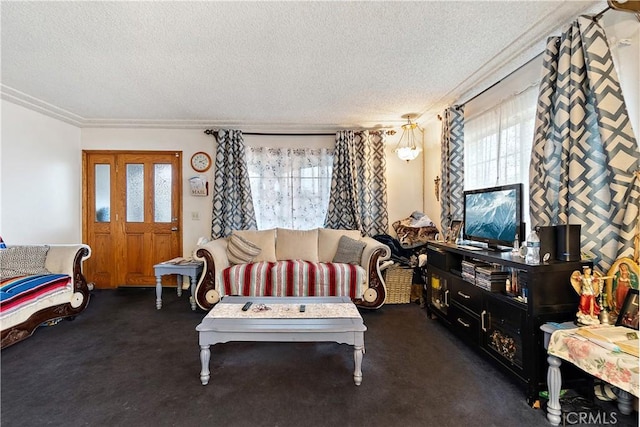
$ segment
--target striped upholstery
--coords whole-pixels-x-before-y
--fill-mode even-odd
[[[43,298],[56,294],[68,292],[68,288],[71,284],[71,276],[64,274],[47,274],[45,275],[35,275],[14,277],[0,282],[0,314],[4,316],[26,305],[33,304]]]
[[[274,263],[263,262],[231,266],[222,271],[222,289],[223,295],[264,296],[348,296],[353,299],[362,297],[366,278],[366,271],[359,265],[336,263],[322,263],[299,260],[287,260]]]
[[[276,296],[272,292],[272,287],[271,272],[275,263],[269,262],[255,262],[257,263],[242,264],[234,265],[223,270],[222,273],[222,281],[223,287],[221,295],[265,296]]]

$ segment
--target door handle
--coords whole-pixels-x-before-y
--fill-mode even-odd
[[[178,227],[173,227],[172,226],[171,231],[178,231]]]

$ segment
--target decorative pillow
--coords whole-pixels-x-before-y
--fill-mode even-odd
[[[0,250],[0,276],[3,280],[9,278],[25,275],[46,274],[51,274],[45,267],[45,260],[50,246],[16,246]]]
[[[320,228],[318,231],[318,256],[319,262],[332,262],[338,248],[340,238],[343,236],[347,236],[355,240],[359,240],[361,236],[360,230],[350,230],[336,229]]]
[[[354,264],[359,265],[361,261],[363,251],[367,244],[361,241],[352,239],[346,236],[342,236],[339,241],[337,251],[332,262],[337,263]]]
[[[240,230],[233,232],[261,249],[261,251],[252,262],[258,262],[262,261],[271,262],[276,262],[275,242],[276,234],[276,229],[270,229],[268,230]]]
[[[278,228],[276,235],[276,255],[278,261],[287,260],[296,260],[296,259],[313,262],[318,262],[318,229],[308,230],[297,230]]]
[[[231,264],[243,264],[252,262],[256,256],[260,254],[261,248],[247,240],[236,234],[233,232],[228,241],[227,250],[227,255],[228,259]]]

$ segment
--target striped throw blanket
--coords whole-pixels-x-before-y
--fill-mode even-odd
[[[0,314],[6,314],[24,305],[30,304],[44,297],[55,294],[68,291],[67,287],[71,282],[71,276],[64,274],[45,274],[39,275],[20,276],[4,280],[0,282]]]
[[[221,277],[223,295],[264,296],[348,296],[353,299],[362,297],[364,285],[366,278],[366,271],[359,265],[336,263],[323,263],[298,260],[287,260],[273,263],[269,262],[262,262],[234,265],[223,270]]]

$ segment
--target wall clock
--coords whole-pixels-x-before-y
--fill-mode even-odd
[[[196,152],[191,158],[191,165],[194,170],[198,172],[204,172],[208,170],[211,166],[211,157],[207,153],[203,152]]]

